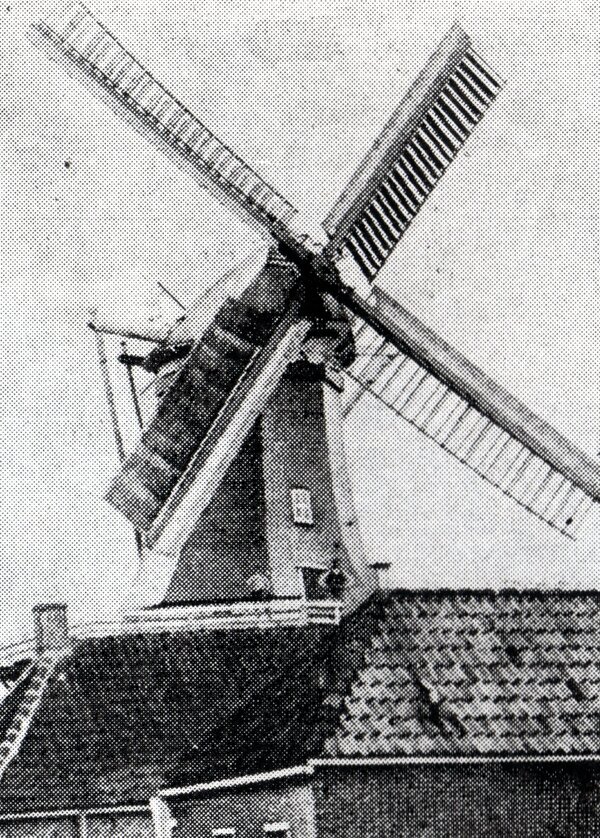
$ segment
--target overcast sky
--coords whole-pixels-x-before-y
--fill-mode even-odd
[[[97,1],[92,9],[157,77],[315,222],[323,218],[367,148],[445,31],[457,18],[508,85],[418,217],[380,277],[382,286],[591,455],[600,453],[600,289],[598,274],[598,16],[596,3],[460,1],[366,3],[362,0],[303,2]],[[2,174],[1,261],[2,326],[0,368],[0,641],[30,633],[30,608],[37,601],[66,600],[75,620],[110,616],[126,605],[137,565],[130,530],[100,498],[117,465],[92,337],[85,325],[90,305],[122,311],[154,304],[158,279],[188,302],[234,262],[257,247],[257,239],[160,154],[23,39],[22,24],[41,7],[3,0],[0,36],[0,95]],[[576,543],[564,539],[501,496],[377,404],[365,399],[348,420],[346,443],[365,544],[371,557],[392,560],[391,582],[404,586],[598,586],[600,579],[600,516],[595,509]]]

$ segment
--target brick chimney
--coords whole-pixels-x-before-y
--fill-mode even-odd
[[[69,643],[69,639],[66,604],[40,604],[33,607],[33,615],[36,649],[39,654],[49,650],[57,650],[65,648]]]

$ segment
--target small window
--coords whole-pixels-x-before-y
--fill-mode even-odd
[[[293,520],[295,524],[312,525],[314,524],[311,496],[310,490],[299,488],[291,489],[291,496]]]
[[[274,823],[268,823],[264,824],[263,829],[264,834],[276,838],[287,838],[291,835],[290,824],[286,822],[278,822]]]
[[[236,829],[233,827],[222,827],[218,828],[213,828],[211,834],[213,838],[235,838],[236,833]]]

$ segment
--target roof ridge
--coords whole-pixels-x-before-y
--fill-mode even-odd
[[[27,673],[31,676],[31,680],[17,708],[0,744],[0,781],[13,759],[17,754],[40,704],[46,687],[59,662],[71,652],[69,648],[60,650],[49,650],[41,654],[35,662],[27,669]]]
[[[352,660],[351,675],[342,681],[344,688],[340,693],[340,699],[337,703],[335,723],[321,744],[320,755],[327,754],[335,739],[339,725],[344,713],[348,711],[348,701],[352,697],[355,685],[360,682],[361,675],[369,665],[369,653],[373,653],[376,649],[376,644],[385,632],[386,611],[387,599],[384,591],[377,590],[353,612],[344,616],[338,628],[337,638],[343,637],[341,645],[347,650],[345,632],[352,635],[355,626],[366,622],[366,630],[361,648],[356,660]],[[325,704],[331,696],[331,690],[325,698]],[[349,663],[346,657],[345,664]]]
[[[5,695],[0,700],[0,705],[3,705],[28,678],[32,673],[35,666],[35,660],[30,660],[26,665],[18,677],[10,684]]]
[[[458,599],[467,597],[479,600],[509,598],[523,599],[534,598],[541,599],[553,597],[567,599],[573,599],[586,597],[600,600],[600,589],[537,588],[531,587],[518,588],[514,587],[492,588],[454,588],[440,587],[438,588],[395,588],[386,590],[383,594],[385,601],[403,598],[408,599],[428,599],[451,598]]]

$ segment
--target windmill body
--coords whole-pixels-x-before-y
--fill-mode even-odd
[[[374,571],[366,566],[341,443],[342,419],[340,396],[325,383],[317,366],[299,361],[288,369],[280,384],[251,429],[206,509],[197,518],[193,530],[183,547],[162,602],[168,604],[245,600],[251,598],[308,599],[329,599],[336,591],[328,582],[328,573],[333,565],[342,571],[347,595],[363,600],[375,587]],[[304,504],[304,515],[298,508],[297,495]]]
[[[197,504],[187,524],[178,526],[176,543],[171,546],[173,570],[163,591],[156,591],[157,604],[172,605],[271,598],[286,599],[328,599],[332,594],[326,577],[333,566],[340,569],[346,594],[353,602],[364,599],[375,587],[375,572],[367,566],[358,528],[343,448],[343,412],[341,391],[335,384],[340,365],[354,360],[354,341],[346,316],[333,300],[312,314],[311,325],[304,325],[307,303],[303,296],[301,271],[273,248],[261,272],[237,301],[229,298],[219,310],[180,377],[170,385],[179,393],[181,433],[174,439],[155,430],[162,417],[159,407],[148,435],[144,434],[127,470],[120,473],[107,495],[139,528],[150,528],[197,448],[197,436],[203,433],[227,408],[232,376],[242,379],[250,357],[272,337],[278,318],[287,309],[289,298],[281,292],[286,275],[304,336],[301,348],[284,360],[288,367],[267,399],[261,389],[262,408],[248,429],[245,425],[227,441],[224,461],[219,460],[217,488],[204,508]],[[202,388],[203,406],[192,413],[185,391],[191,375],[210,379],[210,388]],[[144,500],[130,489],[143,481],[148,487]],[[161,445],[150,461],[146,452]],[[175,462],[183,469],[176,475],[174,466]],[[196,418],[206,416],[205,427]]]
[[[345,413],[368,392],[490,483],[565,535],[573,537],[587,509],[600,498],[600,471],[595,463],[376,286],[367,298],[347,282],[342,255],[351,256],[366,279],[373,283],[436,185],[503,86],[458,25],[453,26],[381,132],[322,225],[325,244],[308,236],[296,209],[170,93],[81,5],[76,3],[32,27],[32,38],[173,160],[272,242],[267,262],[241,294],[224,302],[207,328],[197,329],[192,310],[178,318],[169,329],[134,333],[157,344],[139,363],[157,376],[158,406],[105,496],[134,526],[146,552],[172,568],[158,602],[173,603],[254,598],[320,597],[327,591],[350,608],[370,594],[375,574],[366,566],[354,515],[341,443],[339,391],[346,388]],[[95,322],[96,331],[113,330]]]

